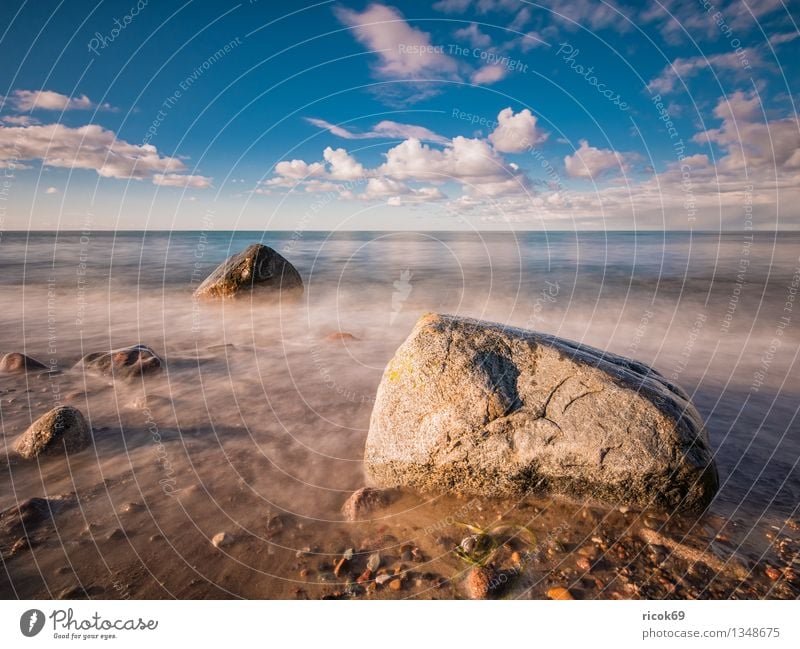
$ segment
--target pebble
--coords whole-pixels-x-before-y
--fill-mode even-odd
[[[782,574],[781,571],[774,567],[767,565],[765,568],[765,573],[770,580],[775,581],[781,578]]]
[[[521,555],[516,551],[512,552],[512,553],[510,558],[512,563],[516,565],[520,565],[522,561],[521,559]]]
[[[380,566],[381,562],[381,558],[380,553],[376,552],[369,556],[367,563],[367,569],[373,572],[377,571]]]
[[[233,541],[233,537],[225,532],[218,532],[212,539],[212,544],[217,548],[224,547],[230,545]]]
[[[345,567],[349,560],[345,557],[342,557],[337,563],[334,569],[334,576],[339,577],[342,571]]]
[[[356,583],[361,584],[367,582],[371,579],[372,573],[370,570],[371,569],[367,569],[356,579]]]
[[[585,572],[589,572],[591,569],[591,564],[589,560],[585,557],[581,557],[577,562],[577,567]]]
[[[467,593],[470,599],[477,600],[488,599],[491,593],[492,583],[496,573],[490,568],[478,566],[474,566],[467,575],[466,584]]]
[[[121,528],[116,528],[107,535],[106,538],[108,540],[123,540],[126,536],[125,532]]]
[[[576,551],[582,557],[590,559],[594,559],[597,555],[597,549],[592,546],[583,546]]]
[[[547,597],[552,600],[574,600],[574,598],[568,589],[563,587],[551,587],[546,593]]]
[[[309,576],[310,572],[311,571],[307,568],[303,568],[305,569],[300,570],[299,575],[304,578]]]
[[[389,587],[393,590],[398,591],[402,589],[402,580],[400,579],[394,579],[394,580],[390,582]]]
[[[376,576],[375,581],[378,585],[382,585],[386,583],[388,581],[393,578],[393,575],[387,574],[383,574]]]

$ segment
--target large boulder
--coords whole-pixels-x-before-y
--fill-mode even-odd
[[[126,379],[158,373],[163,370],[163,362],[151,348],[141,344],[104,352],[96,352],[86,355],[76,364],[75,368],[80,370],[98,373],[103,375]]]
[[[17,453],[25,459],[32,459],[41,455],[52,455],[69,454],[81,451],[91,444],[91,432],[81,412],[72,406],[60,406],[49,411],[33,423],[16,441],[14,447]]]
[[[487,496],[517,496],[535,492],[554,493],[621,504],[696,511],[708,505],[718,487],[718,477],[702,420],[686,394],[653,369],[641,363],[552,336],[459,317],[430,314],[422,317],[385,369],[373,409],[365,454],[365,469],[371,485],[386,487],[408,486],[422,490],[450,491]]]
[[[303,293],[303,283],[300,275],[290,262],[270,247],[260,244],[252,244],[243,251],[230,257],[213,271],[194,292],[195,297],[204,298],[231,298],[243,291],[286,292],[295,296]]]

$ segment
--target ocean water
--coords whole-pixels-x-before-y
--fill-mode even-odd
[[[233,505],[242,493],[269,511],[290,513],[321,525],[336,519],[343,497],[363,484],[361,462],[374,392],[386,363],[422,313],[432,311],[469,316],[542,331],[641,360],[685,388],[705,419],[722,481],[711,512],[738,521],[745,536],[782,523],[800,503],[800,427],[797,419],[800,390],[800,306],[795,301],[800,275],[800,233],[523,233],[119,232],[5,233],[0,241],[0,352],[22,351],[64,372],[47,379],[14,379],[18,397],[1,402],[5,444],[56,402],[69,402],[87,412],[96,431],[97,448],[70,461],[68,475],[56,464],[44,480],[39,469],[14,466],[4,480],[0,507],[8,507],[19,498],[92,489],[116,475],[125,486],[120,498],[145,501],[160,529],[188,527],[208,536],[224,525],[247,527]],[[219,262],[254,241],[273,246],[298,268],[307,289],[298,303],[269,303],[247,299],[219,304],[194,302],[191,292]],[[168,361],[165,376],[122,386],[68,371],[83,354],[135,343],[148,344]],[[330,342],[327,334],[348,331],[355,339]],[[175,492],[185,493],[179,508],[167,497]],[[148,399],[146,411],[131,405],[139,396]]]

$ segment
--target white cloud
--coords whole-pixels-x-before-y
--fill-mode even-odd
[[[114,133],[98,125],[89,125],[73,128],[60,124],[48,124],[23,127],[0,127],[0,161],[22,161],[41,160],[45,166],[73,169],[93,169],[102,177],[137,179],[149,178],[154,174],[169,174],[185,171],[185,165],[177,158],[160,155],[154,145],[136,145],[117,138]]]
[[[493,65],[487,65],[477,70],[471,75],[470,80],[473,84],[480,85],[490,85],[506,77],[509,71],[507,66]]]
[[[99,105],[91,101],[87,95],[72,97],[52,91],[41,90],[37,91],[23,90],[15,90],[7,100],[16,111],[27,112],[35,110],[65,111],[70,110],[114,110],[108,103]]]
[[[0,122],[14,126],[27,126],[40,123],[38,120],[29,115],[10,115],[8,116],[0,117]]]
[[[204,189],[212,186],[212,178],[199,175],[167,174],[155,174],[153,177],[153,183],[159,186]]]
[[[335,12],[340,21],[351,28],[356,39],[366,47],[376,53],[380,61],[375,70],[381,77],[395,79],[424,79],[448,77],[455,77],[457,69],[456,62],[442,52],[441,47],[434,47],[429,34],[409,25],[397,9],[374,3],[360,13],[343,7],[336,8]]]
[[[615,169],[627,170],[627,166],[621,154],[610,149],[600,149],[589,145],[587,140],[580,140],[580,145],[573,155],[565,155],[564,162],[567,173],[572,177],[579,178],[594,178],[608,171]]]
[[[756,66],[760,60],[759,52],[751,48],[745,48],[739,53],[734,51],[715,55],[675,59],[672,64],[665,67],[659,75],[648,84],[648,89],[655,92],[665,94],[673,92],[679,88],[679,81],[685,83],[703,70],[710,68],[716,73],[724,71],[737,71],[744,70],[743,60],[747,60],[749,66]]]
[[[46,187],[45,194],[51,195],[58,194],[59,190],[55,187],[54,186]]]
[[[354,132],[321,119],[313,118],[306,118],[311,124],[327,130],[333,134],[344,139],[396,139],[415,138],[444,144],[449,140],[422,126],[404,124],[388,120],[384,120],[375,125],[370,131],[362,132]]]
[[[537,127],[537,119],[527,107],[515,115],[511,107],[501,110],[497,117],[498,125],[488,138],[498,152],[518,153],[526,150],[547,139],[547,134]]]
[[[491,46],[492,42],[490,37],[482,32],[475,23],[471,23],[469,26],[456,30],[453,35],[457,39],[466,41],[474,48],[487,48]]]
[[[776,34],[770,37],[769,42],[774,46],[782,44],[793,41],[800,36],[800,32],[790,32],[788,33]]]
[[[717,168],[722,171],[737,174],[747,173],[746,178],[762,173],[774,177],[782,172],[796,169],[800,160],[800,125],[795,117],[765,122],[758,97],[740,91],[720,99],[713,114],[722,121],[720,128],[707,130],[694,136],[693,141],[700,143],[711,142],[724,149],[725,155],[717,160]]]
[[[314,177],[319,177],[325,175],[325,168],[323,163],[315,162],[310,164],[298,159],[288,161],[281,161],[275,167],[276,173],[285,178],[297,180],[302,180]]]
[[[323,153],[324,160],[328,163],[328,174],[331,179],[338,180],[354,180],[365,176],[365,168],[342,148],[334,149],[328,146]]]

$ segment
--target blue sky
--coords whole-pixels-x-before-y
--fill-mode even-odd
[[[797,228],[800,223],[800,131],[797,120],[798,3],[772,0],[629,3],[555,0],[539,3],[505,0],[374,3],[164,2],[4,2],[0,8],[0,102],[0,214],[3,229],[71,228],[248,229],[700,229]]]

